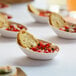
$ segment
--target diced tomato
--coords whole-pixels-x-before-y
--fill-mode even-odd
[[[64,28],[59,28],[59,30],[64,31],[65,31]]]
[[[76,30],[76,28],[72,28],[75,30]]]
[[[10,30],[8,28],[5,30]]]
[[[17,29],[16,29],[12,30],[16,32],[21,31]]]
[[[44,53],[50,53],[46,50],[44,50]]]
[[[47,11],[44,13],[51,13],[51,11]]]
[[[46,16],[44,12],[40,12],[40,14],[38,15],[42,16]]]
[[[41,42],[39,42],[38,46],[39,50],[41,47],[44,48],[44,44]]]
[[[50,43],[48,43],[44,46],[48,48],[49,46],[50,48]]]
[[[21,29],[26,28],[22,25],[16,25],[19,26],[17,27]]]
[[[42,50],[40,49],[38,50],[36,51],[38,52],[42,52]]]
[[[34,51],[37,51],[37,48],[35,47],[30,48]]]
[[[9,20],[10,18],[11,20],[12,16],[7,16]]]
[[[14,28],[14,26],[12,25],[8,26],[11,28]]]
[[[65,29],[69,29],[69,27],[68,26],[64,26]]]
[[[52,49],[51,51],[51,48],[48,48],[48,52],[51,53]]]

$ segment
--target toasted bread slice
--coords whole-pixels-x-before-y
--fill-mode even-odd
[[[67,22],[61,17],[63,16],[58,15],[60,14],[54,13],[52,12],[49,17],[49,23],[53,26],[59,28],[60,28],[66,25],[67,26],[69,26]]]
[[[1,13],[0,14],[0,28],[4,27],[8,27],[8,20],[6,16]]]
[[[30,3],[28,6],[28,10],[33,13],[39,15],[40,11],[32,6]]]
[[[24,29],[20,31],[17,36],[17,40],[20,46],[21,45],[23,47],[27,48],[31,48],[37,46],[38,42],[38,40],[32,35],[25,30]]]

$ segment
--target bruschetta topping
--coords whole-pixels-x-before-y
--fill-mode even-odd
[[[16,32],[19,32],[20,30],[26,28],[22,25],[12,24],[5,30]]]
[[[65,26],[61,28],[59,28],[59,30],[68,32],[75,33],[76,33],[76,26],[72,25],[71,26],[67,27],[69,26]]]
[[[45,42],[47,43],[40,41],[38,45],[36,47],[32,47],[31,49],[36,52],[45,53],[54,53],[56,50],[58,53],[59,49],[57,47],[57,46],[50,44],[52,43],[49,43]]]

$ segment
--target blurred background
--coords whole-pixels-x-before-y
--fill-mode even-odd
[[[18,11],[20,12],[18,13],[22,12],[20,11],[21,10],[24,9],[25,9],[25,5],[27,7],[28,2],[29,3],[31,3],[36,7],[42,9],[46,9],[51,11],[54,12],[61,14],[63,16],[68,16],[74,18],[76,18],[76,0],[0,0],[0,2],[7,3],[9,3],[14,5],[16,5],[12,7],[12,11],[15,12],[15,13],[12,14],[11,12],[11,8],[9,11],[4,11],[8,13],[13,15],[14,14]],[[16,11],[17,8],[18,10],[19,8],[20,10],[19,10]],[[16,8],[15,10],[14,8],[15,8]],[[23,8],[21,9],[20,8]],[[18,14],[16,14],[16,15],[17,15]],[[15,17],[16,17],[16,16],[15,15]],[[18,15],[18,17],[19,17],[19,16]]]

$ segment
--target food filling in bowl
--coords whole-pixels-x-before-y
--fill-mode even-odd
[[[40,11],[39,16],[49,17],[47,16],[49,16],[51,12],[49,11]]]
[[[58,52],[59,50],[60,49],[56,46],[50,43],[40,41],[38,45],[35,47],[30,48],[35,52],[44,53],[54,53],[55,51]]]
[[[15,32],[19,32],[21,29],[25,29],[26,28],[22,25],[16,24],[11,24],[6,30]]]
[[[68,32],[75,33],[76,33],[76,26],[75,25],[71,25],[69,26],[65,26],[61,28],[59,28],[59,30]]]

